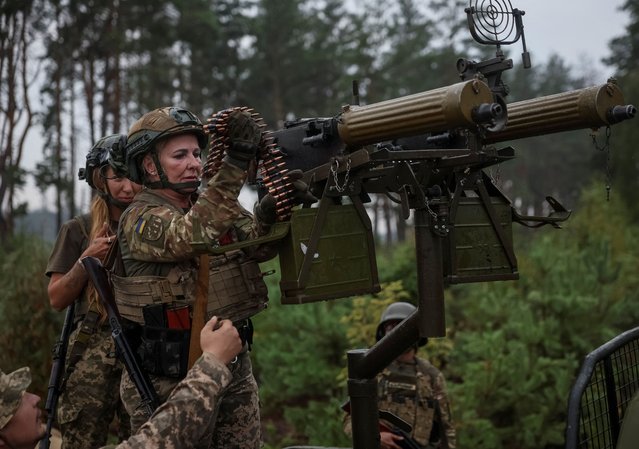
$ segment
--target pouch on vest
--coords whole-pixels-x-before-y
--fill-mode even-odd
[[[138,350],[142,366],[150,374],[174,378],[181,378],[185,376],[188,369],[188,357],[190,337],[190,329],[172,329],[168,327],[169,320],[167,312],[170,310],[163,304],[155,304],[143,307],[144,325],[142,329],[140,343]]]
[[[140,324],[144,324],[144,309],[149,306],[171,304],[188,302],[187,294],[191,289],[192,283],[189,277],[185,276],[185,280],[181,279],[181,274],[189,275],[185,272],[170,277],[150,276],[143,276],[123,277],[112,275],[111,279],[116,300],[121,317]]]
[[[268,300],[268,289],[263,279],[263,275],[257,262],[251,259],[245,259],[242,252],[238,251],[231,254],[212,259],[209,272],[209,294],[207,308],[208,317],[215,315],[223,319],[228,319],[234,322],[248,318],[258,313],[266,307]]]

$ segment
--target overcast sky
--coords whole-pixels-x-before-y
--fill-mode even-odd
[[[554,52],[573,67],[591,66],[595,71],[593,79],[597,84],[602,83],[614,73],[600,62],[601,58],[609,55],[608,44],[611,39],[624,34],[628,19],[626,13],[618,10],[625,0],[510,0],[512,7],[525,11],[523,19],[526,42],[528,50],[531,54],[533,68],[538,64],[543,64]],[[35,127],[30,134],[27,147],[35,150],[25,160],[25,168],[29,170],[41,159],[39,152],[42,145],[39,136],[40,129]],[[43,200],[40,194],[33,186],[33,182],[29,176],[29,185],[17,198],[21,201],[29,200],[30,210],[35,210],[43,207]],[[88,204],[88,188],[80,188],[80,208],[86,208]],[[521,46],[518,42],[512,46],[512,57],[515,64],[521,64],[521,60],[515,56],[521,53]],[[509,0],[492,0],[497,4],[506,4]],[[82,155],[78,160],[84,160]]]
[[[538,60],[545,61],[554,52],[571,65],[577,67],[581,66],[581,61],[589,61],[602,71],[602,82],[613,73],[601,63],[600,59],[609,55],[608,44],[611,39],[625,34],[625,28],[628,23],[627,14],[619,10],[625,0],[512,0],[513,7],[524,11],[523,21],[527,47],[533,59],[533,66]]]

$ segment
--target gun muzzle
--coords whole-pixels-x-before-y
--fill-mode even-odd
[[[636,114],[636,108],[632,105],[624,105],[622,106],[615,106],[608,111],[607,118],[610,124],[614,124],[629,119],[633,118]]]
[[[491,119],[493,115],[503,113],[500,105],[494,102],[493,95],[488,85],[478,80],[471,80],[449,86],[363,106],[348,105],[344,107],[338,122],[338,132],[342,140],[349,146],[360,146],[382,141],[428,133],[435,133],[462,127],[474,127]]]
[[[624,99],[621,91],[617,84],[609,81],[605,84],[512,103],[508,105],[508,123],[502,131],[488,132],[483,142],[492,143],[579,129],[596,128],[613,124],[634,117],[636,110],[633,105],[624,105]]]

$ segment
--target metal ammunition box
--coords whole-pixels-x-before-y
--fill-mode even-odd
[[[371,225],[367,215],[364,219],[353,205],[329,205],[327,215],[319,231],[315,252],[310,249],[319,208],[307,208],[294,211],[290,221],[290,231],[280,246],[281,287],[281,303],[286,304],[305,303],[376,292],[380,291]]]
[[[512,217],[510,204],[501,197],[491,197],[492,208],[498,224],[501,228],[501,239],[479,197],[464,197],[459,200],[456,211],[451,210],[451,219],[452,223],[449,234],[444,245],[444,275],[450,283],[479,282],[501,280],[511,280],[518,279],[517,264],[513,249],[512,228]]]

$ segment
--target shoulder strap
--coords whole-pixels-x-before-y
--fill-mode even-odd
[[[106,255],[104,263],[104,267],[110,272],[116,275],[121,276],[125,275],[124,265],[122,260],[120,246],[118,242],[117,235],[110,248]]]

